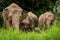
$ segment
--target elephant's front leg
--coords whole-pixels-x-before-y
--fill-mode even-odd
[[[4,25],[6,25],[6,28],[9,29],[11,24],[10,25],[10,21],[9,20],[5,20]]]

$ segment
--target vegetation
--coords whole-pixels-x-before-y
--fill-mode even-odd
[[[0,7],[1,5],[0,10],[1,11],[6,7],[10,5],[10,4],[14,2],[15,3],[17,4],[24,9],[28,11],[32,11],[37,15],[39,16],[40,14],[46,11],[50,11],[49,10],[53,11],[53,7],[54,7],[57,0],[52,1],[54,0],[1,0],[0,3]],[[38,15],[37,13],[38,11]]]
[[[50,27],[52,28],[50,28],[45,31],[40,31],[40,33],[34,31],[30,32],[24,32],[16,30],[13,30],[11,27],[9,30],[5,29],[4,28],[0,29],[0,40],[60,40],[60,22],[56,21],[55,21],[53,25]],[[58,24],[58,25],[57,26],[57,24]]]
[[[0,40],[60,40],[60,1],[58,0],[0,0],[0,27],[3,27],[1,28],[0,29]],[[12,3],[14,2],[24,9],[24,10],[31,11],[37,15],[39,18],[39,15],[46,11],[49,11],[50,10],[55,14],[56,18],[58,21],[56,21],[52,24],[54,25],[51,25],[51,27],[45,31],[42,31],[41,29],[40,33],[34,31],[28,32],[23,32],[20,30],[21,31],[15,30],[12,29],[14,28],[11,28],[8,30],[4,28],[3,23],[2,15],[1,14],[3,13],[1,13],[4,8],[8,6]]]

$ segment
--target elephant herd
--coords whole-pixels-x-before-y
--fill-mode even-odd
[[[52,23],[55,19],[55,15],[51,12],[49,11],[42,14],[38,17],[33,13],[34,12],[28,11],[30,12],[26,11],[17,5],[18,4],[13,3],[11,4],[7,7],[4,9],[3,8],[2,15],[4,22],[4,24],[8,30],[11,26],[15,29],[19,29],[26,30],[37,30],[49,28],[48,26],[52,24]]]

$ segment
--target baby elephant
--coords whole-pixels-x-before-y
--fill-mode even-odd
[[[49,24],[50,26],[53,22],[55,18],[55,15],[51,12],[45,12],[45,13],[39,16],[39,23],[40,29],[44,29],[49,28]]]
[[[28,12],[27,15],[27,16],[21,23],[21,29],[26,31],[28,28],[29,31],[33,29],[35,28],[33,27],[36,27],[38,23],[38,17],[34,14],[32,12]]]

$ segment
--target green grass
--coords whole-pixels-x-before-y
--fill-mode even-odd
[[[45,31],[41,31],[40,33],[32,31],[33,32],[24,32],[16,30],[13,30],[11,27],[9,30],[2,28],[0,30],[0,40],[60,40],[60,22],[55,21],[53,25],[50,27],[52,28],[50,28]]]

